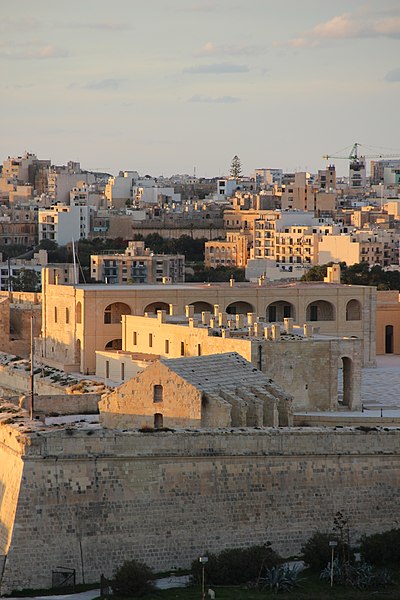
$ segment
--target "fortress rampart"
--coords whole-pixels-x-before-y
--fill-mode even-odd
[[[261,429],[184,431],[151,433],[94,429],[42,429],[33,424],[22,433],[17,422],[0,426],[0,552],[5,558],[3,572],[0,558],[1,593],[10,593],[13,589],[51,586],[51,569],[61,566],[77,569],[77,581],[96,581],[102,572],[108,577],[125,559],[139,558],[161,572],[175,566],[186,567],[201,553],[271,541],[274,548],[284,555],[292,555],[300,550],[302,543],[316,530],[329,531],[335,514],[340,509],[349,520],[351,541],[356,542],[361,535],[391,528],[400,517],[400,430],[302,429]]]

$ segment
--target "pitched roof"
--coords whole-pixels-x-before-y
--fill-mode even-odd
[[[160,361],[168,368],[184,379],[193,386],[204,392],[215,392],[222,388],[227,389],[239,387],[243,388],[248,385],[259,386],[265,386],[273,381],[251,364],[236,352],[222,354],[208,355],[196,357],[185,357],[173,359],[162,358]]]

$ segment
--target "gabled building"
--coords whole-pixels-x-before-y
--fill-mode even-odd
[[[164,427],[181,428],[218,427],[287,426],[293,424],[291,398],[270,379],[236,352],[189,358],[163,359],[154,363],[135,377],[101,400],[99,405],[103,427],[115,429],[138,428],[160,428]]]

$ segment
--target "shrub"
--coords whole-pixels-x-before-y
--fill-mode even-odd
[[[263,590],[268,589],[272,590],[276,594],[282,592],[290,591],[294,587],[298,585],[299,581],[299,569],[295,567],[291,567],[287,565],[282,565],[266,569],[260,582]]]
[[[111,582],[111,587],[115,596],[128,597],[140,597],[152,590],[153,586],[152,580],[154,579],[154,575],[150,568],[144,563],[134,560],[125,561],[121,567],[116,571]]]
[[[360,552],[364,560],[374,565],[400,565],[400,529],[392,529],[382,533],[362,537],[360,545]]]
[[[352,551],[346,543],[342,542],[338,539],[337,535],[317,532],[306,542],[302,549],[303,560],[312,570],[320,572],[331,560],[331,555],[332,551],[329,542],[333,540],[338,544],[335,549],[335,556],[340,558],[341,561],[351,561],[354,556]]]
[[[388,570],[382,569],[377,570],[370,564],[363,562],[356,565],[352,565],[348,563],[340,563],[336,559],[333,564],[333,579],[334,583],[361,589],[372,587],[384,587],[392,583],[392,578]],[[320,574],[320,580],[331,581],[331,567],[329,564]]]
[[[255,546],[245,549],[240,548],[236,549],[227,549],[218,554],[208,554],[208,561],[205,566],[205,574],[207,582],[216,585],[236,585],[245,583],[258,578],[262,569],[274,567],[282,561],[280,557],[269,545],[263,546]],[[192,572],[193,578],[197,581],[201,580],[202,567],[198,559],[192,561]]]

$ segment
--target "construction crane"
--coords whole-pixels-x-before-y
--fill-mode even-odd
[[[363,155],[361,156],[358,151],[361,144],[359,143],[354,143],[351,150],[349,155],[345,156],[331,155],[324,155],[323,158],[327,160],[332,159],[341,159],[350,160],[352,164],[358,164],[361,159],[375,159],[396,158],[400,158],[400,152],[393,154],[383,154]]]

